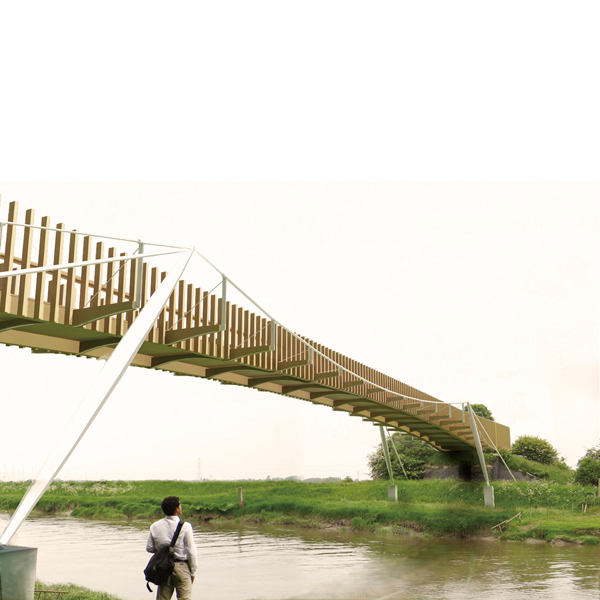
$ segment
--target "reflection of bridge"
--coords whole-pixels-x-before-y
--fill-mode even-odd
[[[246,295],[223,275],[219,292],[214,294],[179,279],[168,293],[168,301],[159,307],[160,312],[130,364],[277,393],[331,407],[393,430],[408,432],[441,450],[472,450],[476,441],[466,412],[294,333],[279,324],[261,309],[251,312],[227,300],[227,291],[233,288]],[[167,275],[142,259],[169,253],[184,253],[190,249],[146,244],[131,240],[120,240],[123,245],[135,244],[133,252],[118,254],[113,246],[105,253],[104,242],[98,241],[93,249],[92,235],[65,230],[63,223],[51,228],[49,217],[43,217],[40,226],[35,225],[33,210],[26,211],[24,223],[17,223],[18,204],[13,202],[9,207],[8,221],[0,225],[0,277],[0,285],[0,343],[31,348],[34,353],[50,352],[106,359],[130,328]],[[510,448],[509,427],[479,418],[481,442],[484,447]],[[23,243],[17,248],[16,240],[18,231]]]

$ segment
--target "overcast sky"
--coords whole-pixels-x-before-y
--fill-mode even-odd
[[[54,184],[2,184],[1,216],[5,219],[9,201],[18,200],[23,215],[26,207],[81,231],[159,242],[193,245],[286,327],[448,402],[486,403],[498,421],[510,427],[513,440],[521,434],[538,435],[551,441],[572,466],[588,448],[599,442],[598,377],[598,186],[592,184],[408,183]],[[282,396],[131,368],[64,469],[63,476],[117,478],[197,478],[199,458],[202,478],[238,478],[340,476],[367,477],[366,457],[380,440],[377,427],[341,413]],[[29,474],[43,458],[101,366],[101,361],[41,355],[2,346],[0,352],[3,370],[3,422],[11,424],[3,434],[3,463]],[[196,258],[185,277],[208,290],[220,279]]]
[[[142,3],[124,0],[96,5],[59,1],[48,4],[3,3],[0,8],[0,218],[5,218],[10,200],[68,227],[108,235],[195,246],[287,327],[443,400],[483,402],[513,435],[532,434],[548,438],[571,465],[599,440],[598,363],[598,178],[600,126],[596,57],[600,54],[597,3],[505,2],[498,6],[474,1],[357,3],[326,0],[296,4],[277,1]],[[67,476],[197,478],[200,458],[202,477],[366,476],[366,456],[379,441],[377,428],[347,415],[284,397],[131,368],[65,468]],[[28,475],[40,464],[103,362],[37,354],[0,346],[2,393],[0,477],[20,468]],[[195,258],[185,279],[211,288],[219,279]]]

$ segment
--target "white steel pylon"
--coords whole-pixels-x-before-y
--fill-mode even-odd
[[[35,481],[24,496],[0,538],[0,545],[7,544],[60,471],[92,423],[130,365],[157,318],[167,302],[172,291],[182,275],[194,251],[193,247],[184,253],[177,263],[153,294],[116,347],[84,397],[75,414],[66,427],[59,442],[42,467]]]

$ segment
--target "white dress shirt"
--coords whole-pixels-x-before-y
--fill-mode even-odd
[[[180,520],[179,516],[167,516],[151,525],[146,550],[151,553],[155,553],[161,547],[170,545],[173,536]],[[193,537],[193,529],[191,523],[185,522],[182,527],[174,547],[174,555],[176,560],[180,560],[187,561],[191,575],[194,576],[197,568],[197,552],[195,543]]]

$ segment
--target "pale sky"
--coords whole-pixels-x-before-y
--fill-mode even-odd
[[[27,207],[79,231],[185,245],[192,244],[282,324],[335,350],[448,402],[486,403],[498,422],[510,426],[512,439],[524,434],[546,437],[572,465],[600,439],[598,379],[599,285],[598,186],[593,184],[536,183],[279,183],[1,183],[0,217],[5,220],[9,201],[18,200],[22,216]],[[228,478],[367,476],[366,456],[379,442],[378,428],[357,418],[277,395],[131,368],[67,464],[62,477],[117,478],[197,478],[199,458],[202,477]],[[59,356],[32,355],[29,351],[0,346],[3,381],[3,411],[2,462],[29,475],[42,461],[103,362]],[[196,259],[185,278],[209,289],[220,279]]]
[[[483,402],[516,436],[533,433],[549,439],[572,464],[599,440],[598,363],[598,228],[600,131],[596,57],[600,54],[597,3],[502,2],[502,6],[472,1],[355,3],[327,0],[285,3],[279,1],[146,3],[124,0],[97,5],[59,1],[47,4],[2,3],[0,9],[0,218],[5,218],[9,201],[81,231],[194,245],[287,327],[443,400]],[[196,477],[200,458],[202,477],[366,476],[366,456],[379,441],[377,428],[345,415],[285,397],[131,368],[64,470],[76,477]],[[0,346],[2,382],[0,476],[21,464],[27,475],[38,466],[101,366],[99,361],[40,355]],[[185,278],[210,288],[219,280],[196,260]]]

